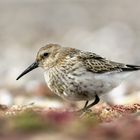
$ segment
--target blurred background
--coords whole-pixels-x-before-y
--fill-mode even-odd
[[[17,76],[33,62],[39,49],[49,43],[57,43],[63,46],[75,48],[96,53],[111,60],[129,64],[140,65],[140,1],[136,0],[52,0],[0,0],[0,140],[17,139],[43,140],[47,138],[49,140],[55,139],[82,140],[86,139],[97,140],[112,139],[127,140],[129,139],[136,140],[140,139],[140,118],[138,112],[140,109],[140,85],[140,72],[135,72],[123,83],[111,92],[102,97],[103,100],[99,104],[92,108],[92,112],[88,112],[83,115],[75,114],[78,112],[72,111],[78,109],[83,106],[84,102],[76,103],[72,103],[64,101],[50,92],[44,80],[43,70],[39,68],[33,71],[16,82]],[[105,103],[116,106],[109,106]]]
[[[34,103],[39,106],[43,106],[61,108],[65,103],[50,93],[49,89],[46,87],[42,69],[37,69],[24,77],[18,81],[16,81],[17,76],[29,65],[34,61],[38,49],[48,43],[56,43],[68,47],[72,47],[88,51],[92,51],[109,59],[120,62],[131,64],[140,65],[140,7],[139,9],[140,1],[133,0],[82,0],[0,0],[0,78],[0,104],[4,104],[10,106],[16,104],[24,105]],[[117,104],[140,103],[140,72],[135,72],[129,79],[111,93],[103,98],[110,104]],[[44,96],[48,96],[45,99]]]

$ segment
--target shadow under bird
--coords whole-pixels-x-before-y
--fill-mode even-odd
[[[87,52],[72,48],[63,47],[57,44],[49,44],[44,47],[43,47],[38,51],[37,56],[35,62],[28,67],[25,71],[18,76],[17,80],[23,76],[24,75],[36,68],[41,67],[45,70],[44,73],[45,79],[47,83],[47,84],[51,91],[64,99],[72,101],[80,101],[85,100],[86,102],[82,110],[86,110],[90,108],[94,105],[98,103],[100,99],[99,96],[106,93],[110,91],[116,87],[133,71],[135,71],[140,70],[140,66],[130,65],[110,61],[96,54],[91,52]],[[92,101],[90,100],[95,100],[90,104],[88,105],[89,101]]]

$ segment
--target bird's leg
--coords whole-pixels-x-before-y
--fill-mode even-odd
[[[83,108],[83,111],[87,106],[89,101],[87,100]]]
[[[91,111],[90,108],[95,105],[100,101],[100,98],[97,95],[95,95],[95,99],[94,102],[88,105],[88,102],[90,102],[87,100],[83,108],[79,110],[78,112],[81,112],[82,111],[82,112]],[[88,106],[87,105],[88,105]]]
[[[83,108],[79,110],[78,111],[78,112],[82,112],[86,111],[87,106],[89,101],[87,100]]]
[[[86,106],[85,110],[87,110],[98,103],[100,100],[100,98],[96,95],[95,94],[95,99],[93,103],[92,103],[87,106]]]

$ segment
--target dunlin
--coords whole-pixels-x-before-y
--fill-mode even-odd
[[[46,82],[51,91],[61,97],[67,100],[75,101],[79,101],[83,100],[86,101],[85,105],[83,109],[84,110],[86,110],[90,108],[94,105],[98,103],[100,99],[99,96],[106,93],[110,91],[116,87],[133,71],[139,70],[140,66],[131,65],[110,61],[96,54],[91,52],[87,52],[72,48],[63,47],[57,44],[49,44],[41,48],[37,54],[37,56],[35,62],[28,67],[17,79],[17,80],[27,73],[38,67],[42,67],[45,71],[44,72]],[[88,102],[92,100],[94,100],[92,103],[88,105]]]

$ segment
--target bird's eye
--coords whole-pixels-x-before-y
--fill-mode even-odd
[[[48,53],[44,53],[43,56],[46,57],[48,56]]]

